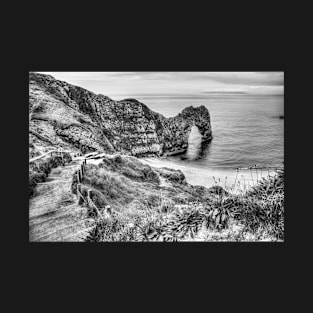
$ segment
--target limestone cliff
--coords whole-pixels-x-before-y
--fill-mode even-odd
[[[209,112],[204,106],[196,107],[188,107],[175,117],[167,118],[151,110],[144,104],[134,99],[127,99],[119,101],[115,101],[105,95],[97,95],[85,89],[55,79],[51,76],[35,73],[29,73],[29,120],[30,152],[31,156],[39,154],[53,146],[80,151],[84,153],[95,151],[112,153],[117,152],[137,156],[173,154],[183,152],[188,148],[188,137],[192,126],[196,125],[203,137],[202,141],[208,141],[212,138]]]
[[[206,142],[212,140],[212,134],[210,120],[210,116],[208,110],[203,106],[197,107],[195,108],[191,106],[186,108],[179,114],[177,116],[162,120],[162,131],[159,137],[161,142],[163,143],[162,148],[162,154],[170,155],[180,153],[186,151],[188,144],[188,140],[191,129],[193,125],[197,126],[202,136],[202,142]]]

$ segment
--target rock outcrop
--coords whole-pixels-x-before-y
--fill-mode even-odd
[[[162,120],[162,133],[160,137],[163,143],[162,150],[162,154],[170,155],[175,154],[181,153],[186,151],[188,147],[188,141],[189,135],[191,131],[192,126],[197,126],[202,136],[202,142],[209,142],[212,138],[212,134],[210,120],[210,116],[208,110],[203,106],[197,107],[195,108],[191,106],[186,108],[179,114],[175,117]]]
[[[52,142],[54,146],[80,151],[84,153],[96,151],[112,153],[117,152],[134,156],[165,155],[180,153],[187,150],[189,134],[193,125],[198,127],[204,141],[209,141],[212,137],[209,112],[204,106],[196,107],[188,107],[175,117],[167,118],[151,110],[144,104],[134,99],[127,99],[119,101],[115,101],[105,95],[97,95],[85,89],[55,79],[51,76],[35,73],[29,73],[29,105],[30,121],[29,125],[30,133],[30,155],[33,156],[50,148]]]

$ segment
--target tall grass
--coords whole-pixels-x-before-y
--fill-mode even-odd
[[[230,224],[236,221],[242,225],[242,232],[249,232],[253,234],[266,233],[274,240],[284,240],[284,170],[279,170],[276,174],[262,179],[253,187],[244,193],[238,194],[234,194],[227,192],[223,192],[217,187],[217,193],[204,203],[197,202],[189,203],[184,210],[176,210],[172,209],[171,212],[148,209],[134,217],[130,217],[124,214],[115,214],[108,220],[97,221],[85,240],[88,241],[153,241],[157,240],[168,241],[176,241],[184,239],[187,236],[194,237],[198,233],[202,226],[217,231],[228,228]]]

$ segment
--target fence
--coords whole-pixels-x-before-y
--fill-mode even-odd
[[[71,151],[69,151],[61,149],[54,149],[39,156],[33,158],[29,160],[29,163],[31,163],[35,162],[40,159],[46,157],[44,156],[50,155],[51,157],[56,156],[63,156],[64,153],[68,153],[72,156],[75,157],[84,155],[80,152],[74,153]]]
[[[95,209],[97,213],[97,217],[103,219],[104,217],[98,208],[92,200],[90,196],[91,189],[90,188],[87,192],[87,199],[82,195],[81,190],[81,185],[86,169],[85,167],[87,163],[86,155],[84,158],[81,164],[77,173],[77,182],[78,180],[77,188],[77,192],[78,202],[79,202],[81,198],[87,205],[92,207],[95,208]],[[49,155],[52,157],[55,156],[61,156],[63,162],[63,156],[66,152],[67,153],[71,154],[72,157],[77,157],[82,156],[84,155],[80,152],[74,153],[71,151],[67,151],[59,149],[54,149],[41,155],[36,157],[29,160],[29,164],[33,164],[38,167],[38,161],[43,158]]]
[[[78,202],[79,202],[81,198],[90,208],[90,206],[92,207],[96,210],[98,218],[103,219],[104,217],[101,213],[100,211],[93,201],[90,196],[91,190],[92,189],[88,189],[87,192],[87,199],[82,195],[81,190],[81,185],[86,169],[85,167],[87,163],[87,159],[85,157],[83,161],[81,164],[79,169],[77,173],[77,192]]]
[[[38,161],[43,158],[49,155],[52,157],[55,156],[61,156],[62,158],[62,162],[64,161],[63,158],[65,153],[67,153],[71,155],[73,157],[82,156],[82,152],[74,153],[71,151],[64,150],[60,149],[54,149],[39,156],[33,158],[29,160],[29,164],[35,167],[39,168],[39,164]]]
[[[55,156],[62,156],[63,159],[64,152],[65,153],[74,154],[70,151],[68,151],[57,149],[53,149],[48,152],[36,157],[29,160],[29,163],[33,163],[49,155],[52,157]]]
[[[50,150],[50,151],[43,154],[34,158],[30,159],[29,162],[30,169],[33,168],[31,169],[37,168],[38,170],[40,165],[39,161],[47,156],[49,156],[50,154],[51,157],[56,156],[61,156],[62,158],[62,162],[64,166],[64,154],[66,153],[70,153],[72,152],[58,149],[52,149],[54,150]]]

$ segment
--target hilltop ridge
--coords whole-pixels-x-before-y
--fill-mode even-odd
[[[181,113],[174,117],[166,118],[162,115],[151,110],[144,104],[137,100],[132,98],[116,101],[105,95],[96,94],[81,87],[72,85],[66,82],[57,80],[50,75],[29,72],[29,115],[30,157],[36,156],[48,150],[52,146],[86,153],[96,151],[110,153],[118,152],[134,156],[161,155],[175,154],[186,151],[188,144],[188,138],[192,126],[197,125],[204,141],[212,140],[212,135],[209,111],[203,106],[195,108],[191,106],[184,109]]]

